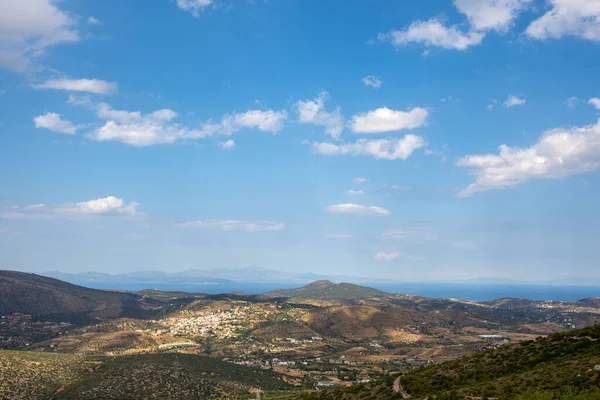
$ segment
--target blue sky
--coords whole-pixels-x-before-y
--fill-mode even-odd
[[[495,277],[534,281],[577,279],[600,283],[598,264],[600,136],[600,0],[308,1],[297,0],[275,1],[173,0],[106,2],[34,0],[0,0],[0,267],[8,269],[117,272],[154,269],[173,271],[195,268],[259,266],[277,269],[429,281]]]

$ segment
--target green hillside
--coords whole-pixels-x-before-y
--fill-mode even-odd
[[[151,317],[158,311],[164,308],[165,304],[157,300],[131,293],[96,290],[75,285],[55,279],[32,274],[14,271],[0,271],[0,315],[5,315],[13,313],[21,313],[36,316],[44,316],[61,315],[63,320],[76,317],[80,319],[91,318],[144,317]]]
[[[282,381],[279,375],[270,371],[249,368],[207,357],[187,354],[153,354],[119,357],[87,357],[69,354],[46,353],[15,351],[0,351],[0,399],[19,400],[48,399],[52,397],[57,400],[92,399],[127,399],[131,400],[156,398],[177,400],[217,398],[247,399],[250,388],[259,388],[263,390],[279,390],[288,389],[289,385]]]
[[[336,284],[327,280],[320,280],[296,289],[280,289],[264,293],[260,296],[268,298],[285,297],[290,297],[310,299],[332,300],[341,299],[352,299],[374,297],[388,296],[388,293],[373,288],[347,283],[342,283]]]
[[[382,381],[329,391],[306,393],[290,397],[290,399],[318,400],[345,400],[360,399],[387,400],[403,398],[403,393],[414,399],[446,399],[485,398],[533,400],[560,399],[600,399],[600,325],[582,329],[554,334],[534,341],[529,341],[504,346],[426,368],[412,370],[399,377],[398,385],[399,393],[393,390],[395,376]]]

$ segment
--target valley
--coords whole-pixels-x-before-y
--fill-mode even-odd
[[[56,314],[32,305],[38,294],[23,290],[9,300],[0,300],[0,355],[5,376],[11,374],[11,365],[28,365],[26,382],[39,389],[21,397],[13,393],[10,398],[46,398],[48,391],[65,386],[65,376],[77,383],[60,391],[55,398],[95,398],[107,381],[123,380],[123,386],[114,391],[116,398],[149,373],[156,374],[159,382],[162,373],[178,363],[198,367],[209,363],[218,375],[211,383],[216,392],[201,392],[206,383],[196,380],[200,375],[189,375],[187,367],[178,367],[171,373],[186,384],[171,384],[177,393],[196,393],[203,396],[243,396],[253,389],[265,390],[266,397],[291,390],[323,390],[379,381],[400,372],[435,366],[479,352],[534,339],[557,332],[592,326],[600,322],[600,307],[594,298],[573,302],[533,301],[518,299],[504,299],[488,302],[463,301],[454,299],[433,299],[410,295],[390,294],[362,286],[318,281],[298,289],[290,289],[255,295],[208,295],[147,290],[140,292],[105,292],[69,285],[70,297],[62,296],[63,282],[48,278],[0,273],[0,284],[41,285],[53,299]],[[61,378],[53,380],[35,371],[39,369],[51,374],[48,363],[58,366]],[[220,376],[228,371],[260,377],[265,381],[245,381],[232,375]]]

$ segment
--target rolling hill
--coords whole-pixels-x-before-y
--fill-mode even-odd
[[[91,289],[75,285],[55,279],[28,273],[13,271],[0,271],[0,316],[15,313],[22,313],[38,317],[57,315],[75,317],[104,318],[131,317],[149,317],[162,310],[165,304],[157,300],[132,293],[116,292]]]
[[[260,296],[267,298],[288,297],[310,299],[333,300],[340,299],[353,299],[375,297],[388,296],[388,293],[373,288],[347,283],[342,283],[336,284],[328,280],[320,280],[296,289],[280,289],[264,293]]]
[[[170,399],[241,398],[246,399],[250,397],[249,390],[253,388],[260,388],[264,390],[278,390],[290,388],[279,375],[270,371],[259,370],[233,364],[207,357],[187,354],[152,354],[111,358],[107,357],[91,357],[69,354],[53,354],[34,352],[12,351],[0,351],[0,397],[14,400],[25,399],[45,399],[52,398],[57,400],[78,399],[146,399],[153,398]]]
[[[539,338],[534,341],[528,341],[507,345],[429,367],[410,370],[402,375],[392,376],[385,380],[350,387],[318,392],[308,392],[288,397],[288,399],[317,400],[388,400],[406,398],[420,399],[433,398],[450,400],[470,398],[523,399],[600,399],[600,325],[577,330],[562,332]]]

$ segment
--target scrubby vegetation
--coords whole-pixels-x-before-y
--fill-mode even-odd
[[[416,399],[424,398],[446,400],[470,398],[487,398],[528,400],[573,399],[600,399],[600,325],[582,329],[559,333],[535,340],[508,345],[430,367],[412,370],[402,375],[399,381],[400,392],[396,393],[393,389],[395,376],[382,381],[327,391],[300,394],[290,398],[303,400],[398,399],[403,398],[402,391]]]
[[[10,351],[2,351],[0,355],[0,398],[13,400],[24,399],[67,399],[138,399],[157,398],[180,399],[231,398],[247,398],[250,389],[257,388],[264,390],[282,390],[291,388],[276,373],[236,365],[207,357],[185,354],[156,354],[107,358],[109,357],[90,357],[68,354]]]
[[[15,351],[0,351],[0,398],[13,400],[24,399],[48,399],[62,386],[67,384],[99,365],[94,361],[78,355],[72,354],[44,353]]]

